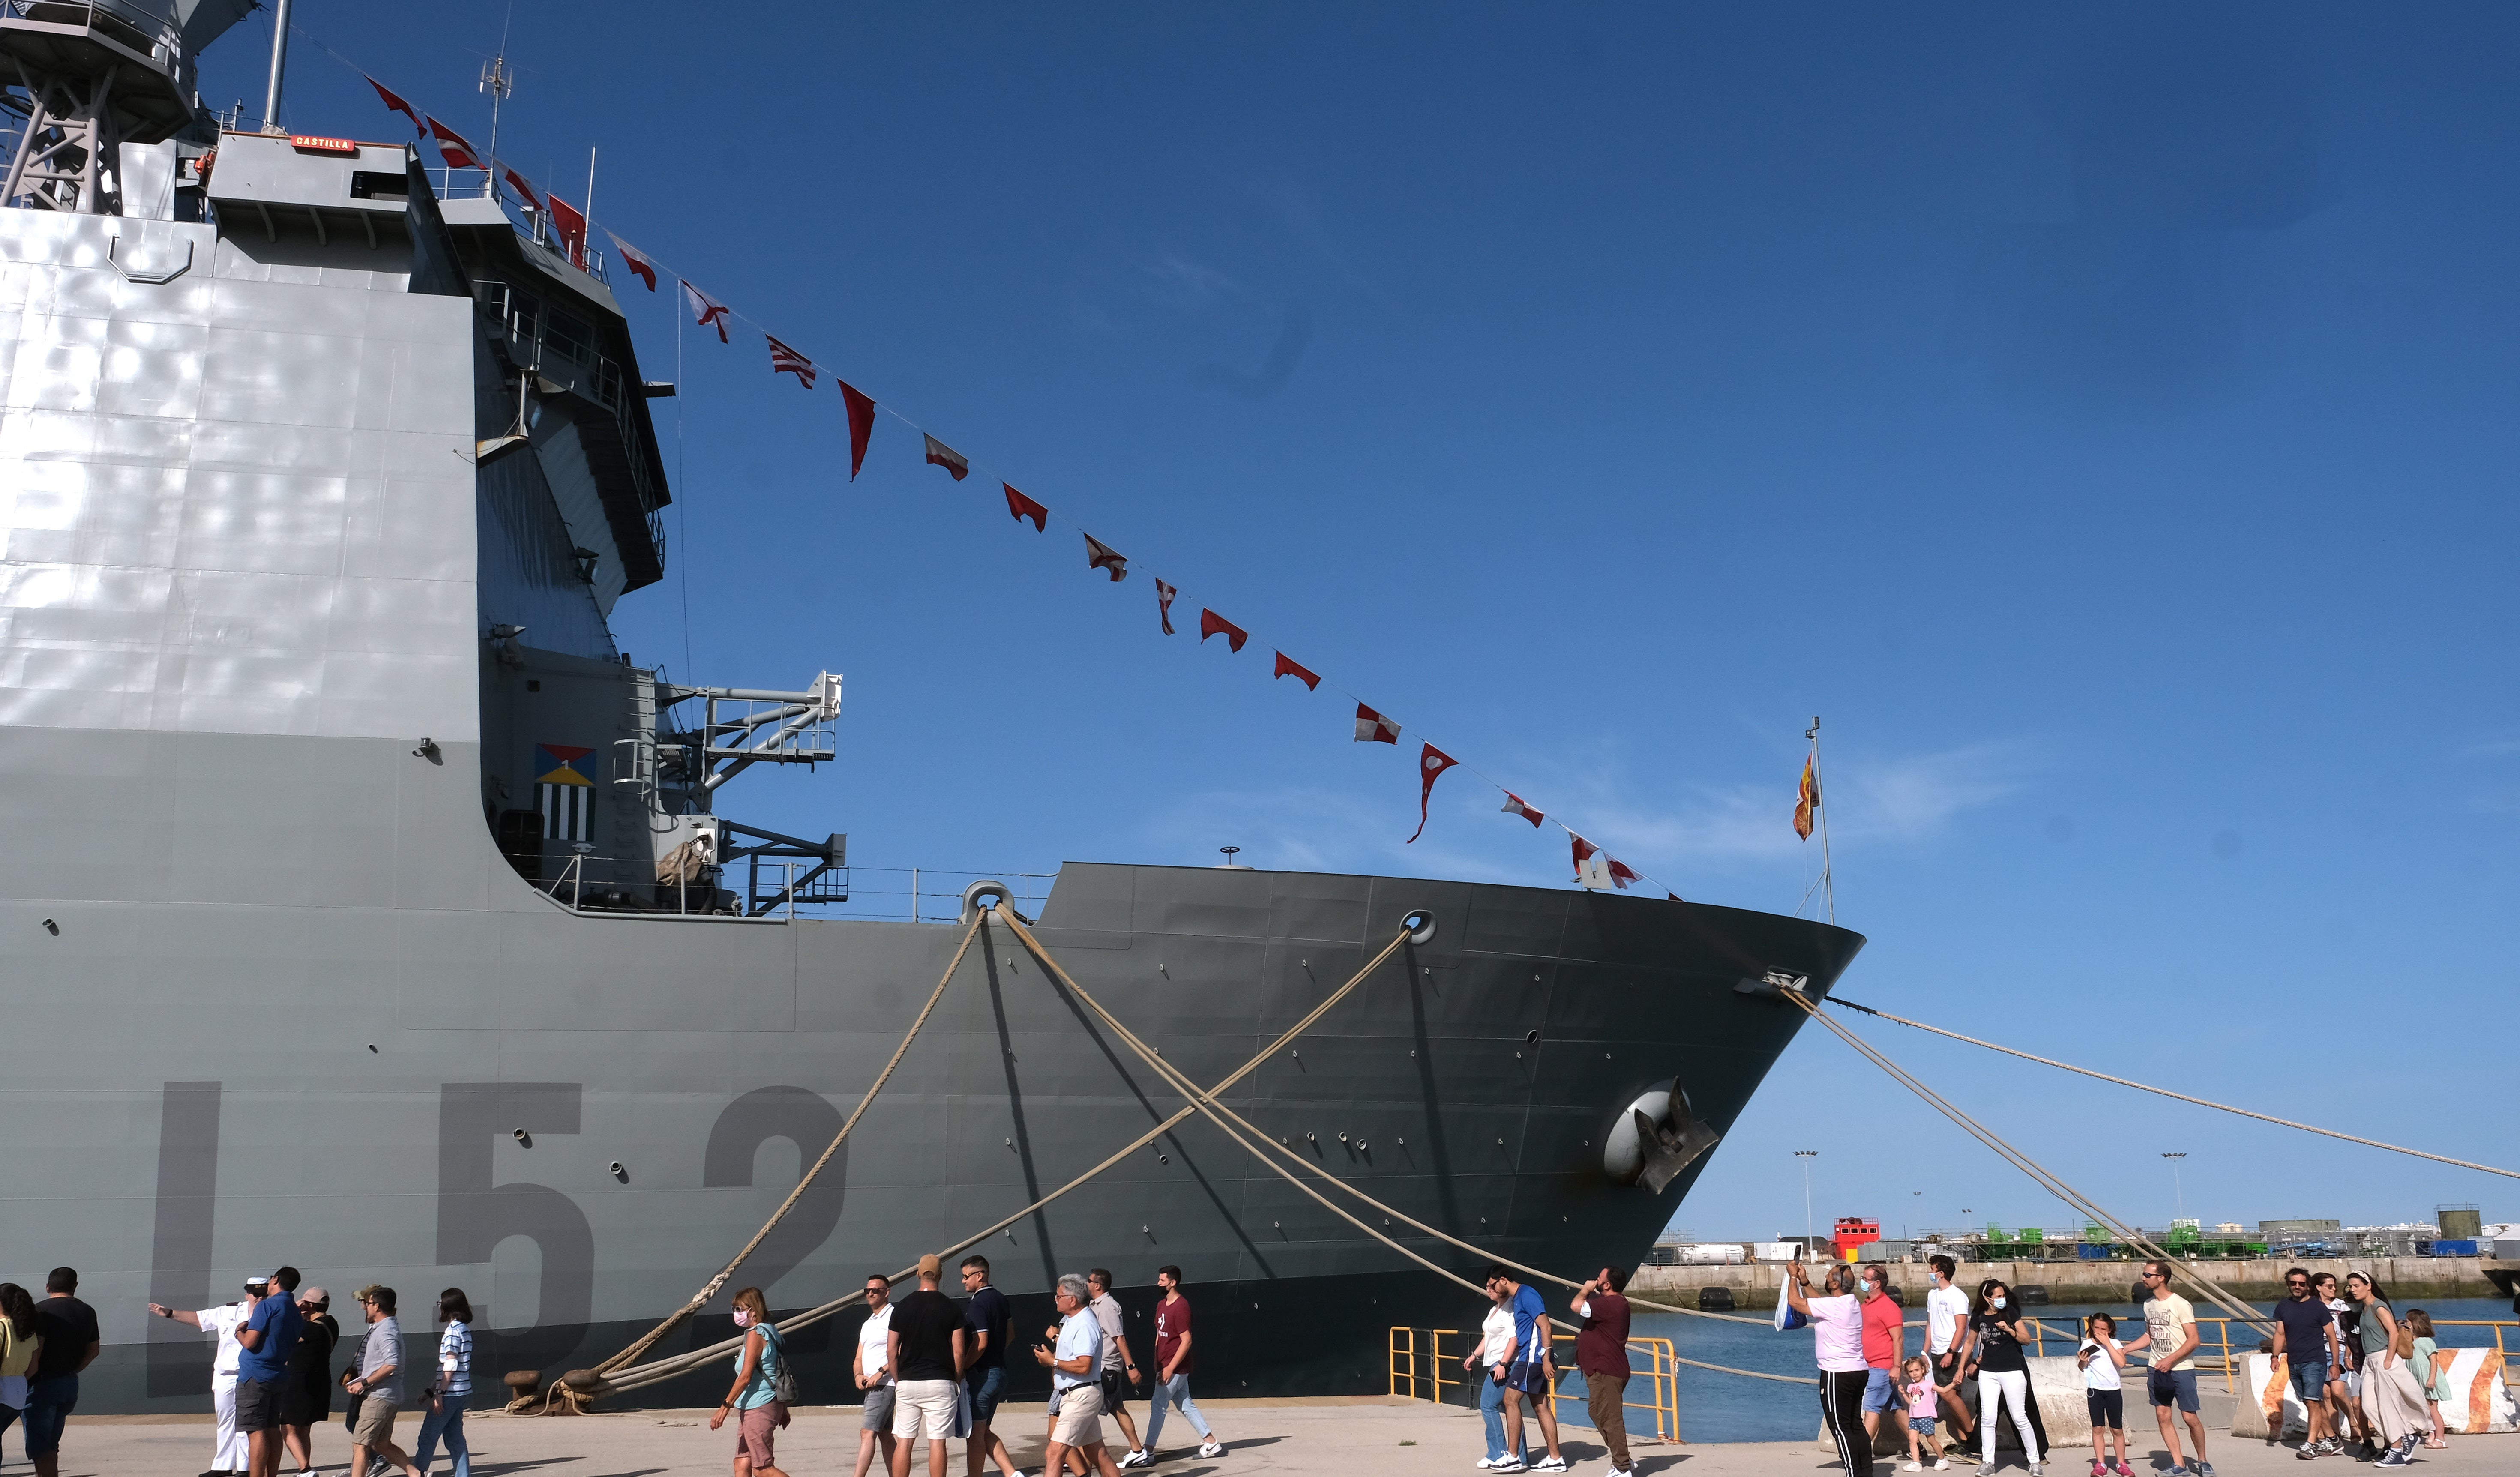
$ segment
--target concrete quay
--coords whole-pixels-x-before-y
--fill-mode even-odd
[[[2477,1257],[2216,1260],[2196,1264],[2240,1298],[2269,1303],[2282,1296],[2281,1276],[2294,1265],[2333,1273],[2341,1281],[2347,1273],[2360,1270],[2376,1276],[2396,1303],[2441,1298],[2492,1298],[2503,1295],[2486,1275],[2488,1270],[2520,1271],[2520,1262]],[[2050,1261],[1961,1262],[1957,1281],[1967,1288],[1992,1276],[2016,1288],[2045,1287],[2051,1303],[2122,1304],[2131,1301],[2140,1263],[2130,1261]],[[1773,1306],[1789,1263],[1638,1267],[1630,1290],[1632,1295],[1695,1308],[1702,1288],[1730,1288],[1737,1311]],[[1929,1270],[1921,1261],[1889,1263],[1893,1282],[1911,1308],[1921,1307],[1921,1295],[1930,1288]]]
[[[1155,1477],[1471,1477],[1483,1444],[1476,1412],[1418,1402],[1370,1397],[1301,1401],[1201,1401],[1227,1450],[1223,1457],[1204,1461],[1168,1427]],[[570,1417],[469,1416],[466,1424],[479,1477],[723,1477],[734,1452],[733,1429],[710,1433],[705,1410],[657,1410]],[[206,1464],[212,1435],[208,1417],[73,1416],[62,1452],[62,1477],[192,1477]],[[1814,1442],[1717,1445],[1631,1444],[1639,1477],[1795,1477],[1841,1469],[1832,1449]],[[798,1477],[850,1472],[859,1435],[859,1407],[802,1408],[778,1440],[778,1466]],[[2304,1470],[2360,1471],[2362,1464],[2338,1457],[2317,1465],[2298,1462],[2292,1450],[2215,1434],[2209,1452],[2219,1477],[2299,1477]],[[2452,1437],[2448,1451],[2418,1453],[2419,1477],[2479,1477],[2509,1472],[2520,1459],[2520,1436]],[[1004,1411],[1001,1424],[1016,1460],[1038,1477],[1043,1436],[1037,1408]],[[1562,1445],[1576,1477],[1608,1477],[1606,1455],[1589,1431],[1569,1431]],[[340,1477],[347,1455],[346,1436],[338,1420],[316,1434],[319,1470]],[[2154,1431],[2130,1429],[2130,1458],[2138,1474],[2166,1468]],[[2081,1477],[2089,1453],[2060,1450],[2048,1470],[2055,1477]],[[955,1442],[944,1477],[965,1477],[962,1445]],[[2025,1477],[2018,1453],[2004,1453],[2002,1477]],[[395,1433],[407,1450],[418,1420],[406,1414]],[[1955,1461],[1948,1477],[1974,1471],[1971,1461]],[[913,1472],[926,1477],[922,1443]],[[1876,1472],[1891,1477],[1896,1467],[1876,1463]]]

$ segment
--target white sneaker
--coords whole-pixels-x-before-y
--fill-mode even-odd
[[[1225,1448],[1219,1443],[1211,1439],[1202,1444],[1197,1450],[1197,1455],[1203,1458],[1214,1458],[1225,1455]],[[1518,1470],[1518,1467],[1509,1468],[1500,1464],[1491,1469],[1497,1471]]]
[[[1530,1470],[1549,1472],[1562,1472],[1568,1469],[1562,1455],[1552,1455],[1532,1465]]]
[[[1127,1452],[1115,1465],[1122,1468],[1150,1465],[1152,1458],[1149,1452],[1142,1448]]]
[[[1524,1463],[1510,1455],[1492,1466],[1491,1472],[1505,1474],[1521,1473],[1529,1470]]]
[[[1477,1459],[1475,1465],[1482,1470],[1491,1468],[1494,1464],[1493,1459],[1485,1456]]]
[[[1911,1472],[1923,1470],[1922,1463],[1912,1459],[1900,1464],[1900,1470]]]
[[[1932,1465],[1932,1469],[1937,1471],[1948,1470],[1950,1465],[1948,1459],[1938,1457]]]

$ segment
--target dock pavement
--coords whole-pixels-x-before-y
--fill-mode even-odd
[[[1191,1434],[1177,1416],[1167,1422],[1165,1449],[1150,1477],[1474,1477],[1483,1440],[1476,1412],[1382,1396],[1284,1401],[1217,1399],[1200,1402],[1227,1448],[1224,1457],[1204,1461],[1173,1438]],[[733,1428],[710,1433],[705,1410],[651,1410],[565,1417],[467,1416],[475,1477],[724,1477],[735,1448]],[[73,1416],[62,1451],[62,1477],[195,1477],[206,1464],[211,1435],[207,1416]],[[1638,1477],[1794,1477],[1841,1471],[1832,1449],[1811,1442],[1709,1445],[1631,1444]],[[792,1477],[845,1477],[855,1466],[860,1408],[802,1407],[778,1440],[778,1465]],[[2304,1477],[2364,1471],[2365,1464],[2342,1457],[2301,1463],[2290,1449],[2218,1436],[2209,1452],[2219,1477]],[[2520,1435],[2452,1436],[2449,1451],[2420,1453],[2412,1471],[2427,1477],[2482,1477],[2520,1470]],[[1039,1477],[1043,1423],[1011,1410],[999,1426],[1026,1473]],[[1569,1430],[1563,1446],[1574,1477],[1607,1477],[1606,1455],[1589,1430]],[[338,1420],[317,1433],[318,1471],[341,1477],[347,1457],[346,1434]],[[2138,1473],[2159,1472],[2166,1464],[2149,1430],[2131,1433],[2131,1461]],[[2084,1477],[2090,1461],[2088,1449],[2060,1449],[2047,1477]],[[408,1448],[419,1422],[408,1414],[397,1423],[396,1438]],[[953,1443],[948,1477],[964,1477],[962,1443]],[[2024,1477],[2018,1455],[2006,1455],[2002,1477]],[[22,1455],[4,1464],[9,1477],[28,1470]],[[1967,1477],[1974,1463],[1956,1460],[1950,1473]],[[914,1462],[914,1477],[926,1477],[923,1450]],[[1877,1462],[1879,1477],[1895,1477],[1896,1465]],[[432,1471],[449,1470],[441,1454]]]

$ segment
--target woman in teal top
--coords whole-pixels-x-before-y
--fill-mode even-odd
[[[788,1423],[787,1408],[777,1397],[777,1385],[784,1359],[783,1337],[771,1323],[763,1295],[757,1287],[744,1287],[733,1296],[735,1324],[744,1335],[733,1390],[711,1417],[710,1429],[719,1430],[730,1413],[739,1413],[739,1443],[733,1465],[734,1477],[788,1477],[773,1463],[775,1431]]]
[[[2362,1405],[2387,1444],[2377,1465],[2394,1467],[2408,1465],[2410,1455],[2431,1428],[2431,1404],[2408,1358],[2392,1351],[2402,1332],[2378,1284],[2366,1273],[2355,1272],[2346,1280],[2347,1294],[2362,1306],[2359,1345],[2362,1352],[2363,1382]]]

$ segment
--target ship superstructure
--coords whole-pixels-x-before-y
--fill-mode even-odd
[[[777,687],[697,687],[627,661],[607,617],[664,569],[667,485],[635,347],[601,271],[491,199],[441,187],[403,145],[219,129],[196,109],[127,107],[129,53],[155,58],[146,98],[189,100],[189,55],[215,32],[205,9],[41,2],[0,11],[0,49],[33,79],[0,237],[0,801],[15,840],[0,865],[0,1075],[12,1112],[0,1155],[0,1235],[22,1283],[68,1262],[105,1321],[81,1411],[200,1408],[210,1347],[140,1311],[145,1300],[197,1308],[282,1260],[333,1286],[467,1287],[482,1317],[481,1370],[592,1365],[692,1294],[766,1218],[882,1065],[966,932],[955,923],[852,920],[844,839],[758,828],[732,802],[746,772],[829,758],[841,704],[836,674],[764,674]],[[1079,981],[1196,1082],[1231,1073],[1411,922],[1413,941],[1293,1048],[1225,1095],[1237,1112],[1410,1215],[1535,1265],[1584,1271],[1645,1251],[1797,1024],[1770,983],[1825,991],[1863,940],[1807,919],[1590,892],[1319,873],[1068,863],[1040,910],[1038,935]],[[1035,1201],[1182,1105],[987,927],[928,1025],[837,1161],[741,1274],[784,1309],[807,1306]],[[1029,1318],[1058,1272],[1108,1265],[1142,1313],[1154,1266],[1180,1264],[1201,1301],[1201,1375],[1223,1394],[1368,1389],[1383,1325],[1468,1318],[1460,1293],[1333,1217],[1194,1120],[986,1247]],[[844,1398],[844,1320],[797,1340],[809,1400]],[[723,1296],[664,1351],[725,1336]]]

